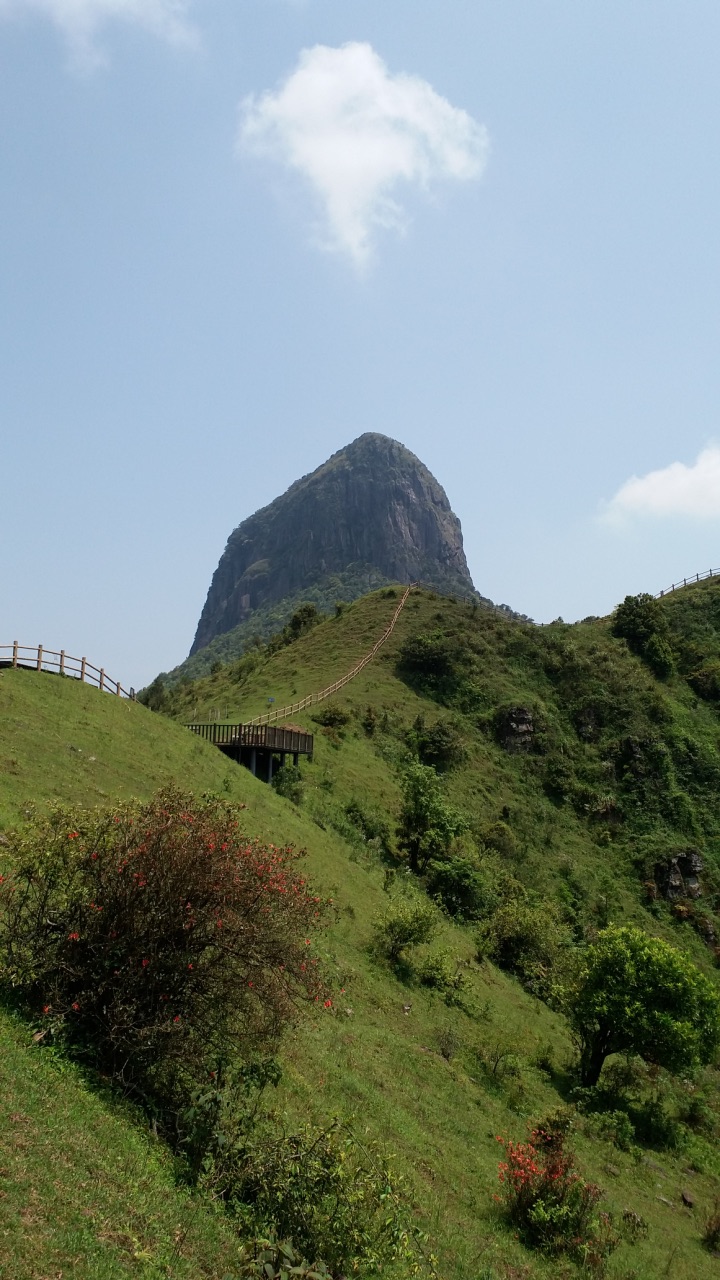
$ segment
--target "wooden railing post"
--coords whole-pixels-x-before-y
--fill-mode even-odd
[[[38,644],[37,657],[37,671],[42,671],[42,664],[43,646]]]
[[[61,675],[65,675],[65,651],[61,649],[60,656],[60,665],[59,670]]]
[[[15,640],[13,643],[13,651],[12,664],[13,668],[17,668],[18,662],[18,642]]]
[[[81,662],[81,667],[80,678],[81,682],[85,682],[86,676],[86,669],[87,661],[86,657],[82,657]]]

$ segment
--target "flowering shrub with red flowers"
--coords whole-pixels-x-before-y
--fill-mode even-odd
[[[6,850],[14,870],[0,883],[0,978],[22,1008],[102,1072],[145,1097],[169,1079],[206,1080],[212,1067],[232,1054],[247,1056],[266,1048],[304,1000],[322,1007],[327,996],[312,949],[312,933],[323,920],[324,906],[301,872],[302,854],[249,839],[242,832],[239,809],[217,797],[198,798],[168,788],[147,803],[129,802],[108,811],[80,813],[59,807],[32,819]]]
[[[602,1274],[605,1260],[620,1240],[613,1230],[609,1214],[596,1212],[602,1193],[599,1187],[584,1180],[575,1168],[574,1156],[566,1147],[567,1122],[564,1117],[553,1117],[533,1130],[528,1141],[517,1143],[501,1137],[497,1139],[505,1148],[506,1159],[500,1162],[498,1171],[504,1205],[510,1222],[517,1228],[525,1244],[556,1254],[564,1253],[583,1263],[592,1274]]]

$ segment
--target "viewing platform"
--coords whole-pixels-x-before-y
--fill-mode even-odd
[[[283,767],[289,754],[293,757],[293,764],[297,768],[300,755],[313,756],[313,735],[292,727],[246,724],[225,724],[211,722],[190,724],[186,726],[194,733],[215,745],[230,758],[248,768],[256,776],[270,783],[277,767]]]

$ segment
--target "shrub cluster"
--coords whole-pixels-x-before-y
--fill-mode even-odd
[[[3,984],[21,1006],[101,1071],[143,1095],[177,1088],[168,1081],[200,1080],[231,1052],[246,1054],[274,1041],[281,1026],[293,1016],[298,1000],[320,1000],[323,990],[309,936],[322,919],[323,904],[299,870],[300,855],[290,848],[269,847],[243,836],[237,807],[211,796],[199,800],[170,788],[147,803],[130,802],[105,813],[71,813],[60,806],[14,837],[10,851],[14,869],[0,885],[0,950]]]
[[[642,593],[636,596],[626,596],[622,604],[617,607],[613,621],[613,635],[626,639],[630,649],[644,660],[659,678],[669,677],[674,668],[674,657],[670,642],[668,621],[664,610],[659,601],[647,593]]]
[[[528,990],[543,999],[550,999],[558,993],[564,979],[565,962],[572,941],[568,929],[559,922],[550,904],[538,905],[516,898],[499,907],[478,932],[478,958],[489,957],[500,967],[516,975]]]
[[[359,1272],[365,1276],[383,1272],[390,1263],[402,1263],[402,1276],[415,1276],[422,1270],[414,1236],[406,1224],[405,1205],[407,1197],[404,1182],[377,1143],[362,1144],[350,1127],[335,1120],[324,1128],[308,1124],[286,1133],[274,1126],[259,1126],[251,1132],[217,1146],[204,1179],[214,1197],[221,1197],[246,1234],[257,1235],[271,1222],[279,1239],[291,1240],[299,1259],[313,1260],[320,1273],[338,1276]]]
[[[498,1137],[505,1149],[506,1157],[499,1165],[498,1175],[502,1190],[501,1197],[509,1220],[518,1230],[525,1244],[553,1254],[565,1254],[584,1265],[591,1273],[602,1274],[605,1260],[619,1242],[608,1214],[596,1212],[602,1193],[598,1186],[584,1180],[575,1168],[574,1156],[566,1147],[567,1126],[561,1118],[546,1122],[532,1131],[529,1142],[517,1143]]]
[[[429,902],[418,899],[410,899],[392,904],[376,924],[375,928],[379,947],[391,961],[396,962],[407,947],[430,941],[438,925],[438,912]]]
[[[298,806],[302,803],[305,789],[303,777],[298,767],[285,764],[272,777],[272,785],[277,793]]]

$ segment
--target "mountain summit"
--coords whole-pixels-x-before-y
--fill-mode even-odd
[[[331,605],[338,599],[350,600],[386,582],[409,582],[420,579],[438,588],[466,594],[475,592],[463,550],[460,522],[451,509],[444,489],[420,460],[400,443],[378,433],[366,433],[339,451],[315,471],[292,484],[286,493],[242,522],[230,536],[211,583],[191,651],[193,655],[217,638],[244,625],[259,611],[258,622],[274,606],[304,598]]]

